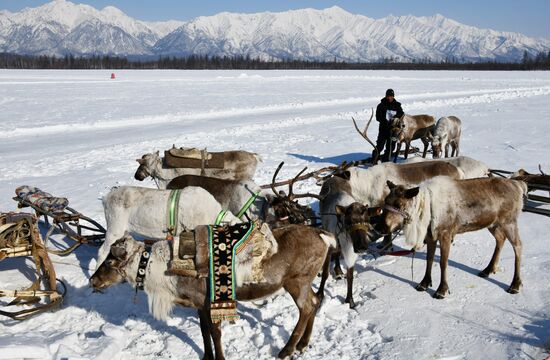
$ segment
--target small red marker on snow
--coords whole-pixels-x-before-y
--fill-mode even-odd
[[[115,73],[111,73],[111,79],[116,79]]]

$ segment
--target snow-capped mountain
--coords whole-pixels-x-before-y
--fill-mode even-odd
[[[226,55],[248,55],[265,59],[295,59],[357,61],[376,61],[386,57],[406,61],[429,58],[436,61],[451,58],[462,61],[493,60],[519,61],[525,50],[531,54],[550,50],[550,40],[528,37],[518,33],[502,32],[464,25],[439,15],[427,17],[403,16],[390,16],[380,19],[375,19],[350,13],[338,7],[333,7],[323,10],[305,9],[276,13],[267,12],[254,14],[222,13],[207,17],[199,17],[190,21],[146,22],[133,19],[111,5],[99,11],[89,5],[78,5],[65,0],[55,0],[40,7],[25,9],[18,13],[0,12],[0,51],[28,54],[76,54],[157,55],[183,56],[191,54]]]
[[[152,46],[161,38],[184,23],[175,21],[163,22],[145,22],[133,19],[115,7],[109,6],[99,10],[87,5],[77,4],[63,0],[55,0],[42,6],[34,8],[27,8],[17,13],[0,12],[0,51],[24,54],[53,54],[60,55],[71,53],[76,55],[89,54],[150,55]]]
[[[530,38],[521,34],[480,29],[462,24],[439,15],[428,17],[402,16],[398,17],[392,16],[376,20],[365,16],[352,14],[338,7],[333,7],[324,10],[306,9],[277,13],[242,14],[222,13],[214,16],[198,18],[186,23],[158,42],[154,48],[156,53],[171,55],[198,53],[217,55],[246,54],[267,59],[293,58],[356,61],[372,61],[391,57],[406,61],[427,58],[438,60],[453,58],[460,60],[496,59],[501,60],[519,60],[524,51],[533,53],[550,50],[550,40]]]

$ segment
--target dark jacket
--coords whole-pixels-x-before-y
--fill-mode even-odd
[[[391,111],[395,111],[395,116],[400,117],[404,114],[404,112],[401,106],[401,103],[395,100],[390,103],[385,97],[382,98],[380,103],[377,107],[376,114],[376,120],[382,124],[388,123],[386,116],[388,110]]]

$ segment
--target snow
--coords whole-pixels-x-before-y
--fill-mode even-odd
[[[133,179],[138,157],[147,152],[177,146],[200,146],[210,150],[243,149],[258,152],[263,158],[255,179],[260,184],[267,183],[280,160],[286,161],[279,177],[288,178],[306,165],[313,169],[349,160],[364,158],[371,149],[352,127],[351,115],[364,124],[388,87],[393,87],[406,112],[458,116],[463,122],[462,152],[496,168],[536,170],[539,163],[550,172],[547,109],[550,99],[550,72],[260,71],[116,71],[117,80],[109,80],[111,71],[0,71],[0,210],[15,210],[14,189],[21,184],[35,185],[55,195],[69,197],[71,206],[104,224],[101,198],[112,186],[126,184],[154,187],[152,181],[138,182]],[[450,295],[444,300],[434,300],[429,293],[417,293],[412,286],[422,278],[425,264],[425,249],[415,255],[412,280],[411,257],[398,258],[362,256],[357,265],[354,293],[358,308],[352,311],[343,302],[346,291],[346,282],[328,279],[325,301],[315,320],[311,346],[297,359],[539,359],[547,356],[550,345],[550,251],[547,245],[549,218],[523,212],[520,218],[520,233],[524,242],[522,269],[524,287],[518,296],[505,293],[513,272],[513,251],[508,243],[504,247],[498,273],[487,280],[475,276],[489,261],[495,244],[487,230],[458,236],[451,251],[449,265]],[[88,283],[98,249],[82,245],[74,254],[64,258],[52,255],[58,276],[67,283],[68,295],[62,308],[20,323],[0,318],[0,358],[81,359],[142,359],[159,358],[186,359],[202,357],[202,341],[195,310],[178,308],[166,324],[155,320],[148,312],[144,293],[138,293],[136,305],[132,300],[135,292],[126,284],[110,288],[103,294],[92,293]],[[234,324],[224,324],[223,341],[228,359],[265,359],[274,357],[285,344],[297,320],[297,310],[288,294],[271,299],[263,306],[240,302],[241,319]],[[0,263],[1,287],[17,288],[26,285],[27,263],[8,259]],[[310,180],[296,186],[299,192],[319,190]],[[433,272],[435,287],[440,279],[437,265]],[[374,123],[368,134],[375,139],[377,129]],[[65,242],[60,235],[53,236],[57,243]],[[403,238],[396,241],[404,247]]]

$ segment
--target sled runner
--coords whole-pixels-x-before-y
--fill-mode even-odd
[[[0,315],[6,316],[16,320],[24,320],[39,313],[59,307],[66,292],[64,284],[57,279],[53,265],[49,258],[47,250],[41,238],[37,225],[37,218],[31,214],[23,213],[1,213],[0,218],[0,261],[10,258],[23,257],[32,257],[36,270],[36,278],[29,287],[21,290],[12,290],[0,289],[0,297],[15,298],[6,306],[27,305],[31,307],[17,311],[8,311],[0,310]],[[56,287],[58,281],[63,287],[62,293],[58,292]],[[43,283],[45,289],[40,289]],[[45,303],[40,304],[43,299]]]
[[[60,250],[47,249],[48,252],[63,256],[71,253],[82,244],[100,245],[105,237],[106,230],[98,223],[94,220],[82,214],[70,207],[68,199],[56,197],[35,187],[25,186],[20,186],[15,191],[16,195],[13,199],[18,203],[18,208],[31,207],[35,212],[38,219],[42,216],[48,229],[47,233],[43,241],[46,248],[48,240],[55,230],[56,230],[77,243],[67,248]],[[86,234],[82,233],[85,231],[89,232]]]

